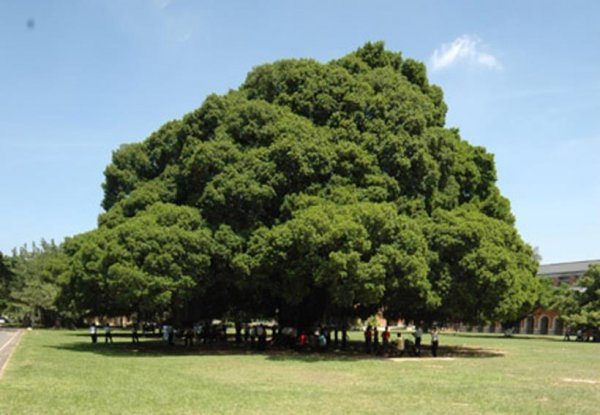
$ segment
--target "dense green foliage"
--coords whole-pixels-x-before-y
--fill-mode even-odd
[[[563,283],[556,289],[552,290],[546,302],[548,307],[558,311],[562,319],[573,327],[600,327],[600,265],[592,265],[577,282],[575,287]]]
[[[65,245],[65,251],[70,256],[72,265],[66,273],[67,279],[63,293],[65,297],[74,299],[83,315],[91,312],[107,315],[126,315],[134,311],[147,314],[161,308],[168,308],[171,304],[182,305],[197,291],[204,287],[203,279],[210,264],[210,255],[213,243],[211,233],[204,227],[198,211],[192,208],[156,203],[130,220],[113,227],[102,227],[98,230],[72,238]]]
[[[5,257],[0,251],[0,311],[5,309],[9,303],[9,297],[11,288],[11,284],[14,277],[14,275],[11,269],[9,258]]]
[[[123,146],[115,152],[105,175],[103,208],[98,229],[69,240],[64,247],[70,258],[65,297],[83,313],[105,314],[174,312],[188,318],[219,313],[244,313],[273,316],[290,323],[307,324],[325,318],[366,315],[383,306],[388,316],[474,321],[515,318],[534,303],[538,287],[532,251],[516,232],[508,200],[498,192],[493,155],[463,140],[456,129],[444,128],[446,108],[441,89],[428,83],[425,65],[384,49],[383,43],[368,43],[355,52],[325,65],[310,59],[284,60],[252,69],[242,87],[223,96],[210,95],[199,109],[168,123],[142,142]]]
[[[586,325],[594,327],[600,327],[600,265],[596,265],[589,268],[579,282],[579,284],[583,290],[578,292],[577,299],[581,309],[572,317],[574,320]]]
[[[26,324],[54,325],[60,316],[69,318],[73,316],[64,308],[62,313],[59,313],[60,305],[58,299],[61,290],[60,277],[65,271],[67,266],[67,258],[59,247],[53,242],[42,240],[39,247],[34,242],[30,250],[25,246],[18,250],[14,250],[12,257],[0,256],[0,273],[2,284],[0,291],[0,312]]]

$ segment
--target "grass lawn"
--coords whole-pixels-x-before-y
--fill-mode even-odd
[[[600,413],[600,344],[565,342],[555,339],[516,338],[508,339],[495,335],[442,335],[440,341],[445,358],[410,358],[394,360],[373,357],[285,353],[254,354],[232,350],[228,351],[174,348],[143,340],[140,347],[134,349],[127,336],[115,337],[115,343],[91,345],[85,331],[57,331],[35,330],[24,335],[0,383],[0,414],[145,414],[280,413],[343,414],[351,413],[474,414],[492,413],[595,414]],[[482,348],[480,352],[461,355],[459,346]],[[427,334],[423,343],[430,342]]]

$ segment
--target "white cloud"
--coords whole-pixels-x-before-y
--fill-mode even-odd
[[[452,65],[458,62],[463,61],[475,65],[479,65],[494,69],[501,69],[502,67],[497,58],[491,54],[484,51],[485,47],[479,38],[468,36],[470,35],[462,35],[456,39],[451,43],[446,43],[435,49],[430,60],[431,60],[433,70],[438,70]]]

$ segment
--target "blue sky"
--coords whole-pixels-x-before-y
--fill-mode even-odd
[[[600,5],[597,1],[356,1],[350,0],[308,1],[186,1],[171,0],[73,1],[1,1],[0,6],[0,229],[0,252],[9,253],[12,248],[44,238],[57,240],[94,228],[101,208],[103,172],[114,150],[122,143],[141,141],[165,122],[198,108],[209,93],[222,93],[239,86],[252,66],[287,57],[311,57],[324,62],[347,54],[368,41],[384,40],[388,48],[427,63],[430,80],[443,88],[449,109],[446,125],[459,128],[463,137],[495,154],[501,192],[511,200],[520,233],[527,242],[538,247],[545,263],[600,258]]]

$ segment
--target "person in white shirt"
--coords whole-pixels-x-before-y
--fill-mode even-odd
[[[266,330],[263,324],[261,324],[257,327],[256,332],[258,339],[258,347],[261,351],[266,349]]]
[[[95,323],[93,323],[90,327],[90,333],[91,339],[93,344],[97,343],[97,327]]]

